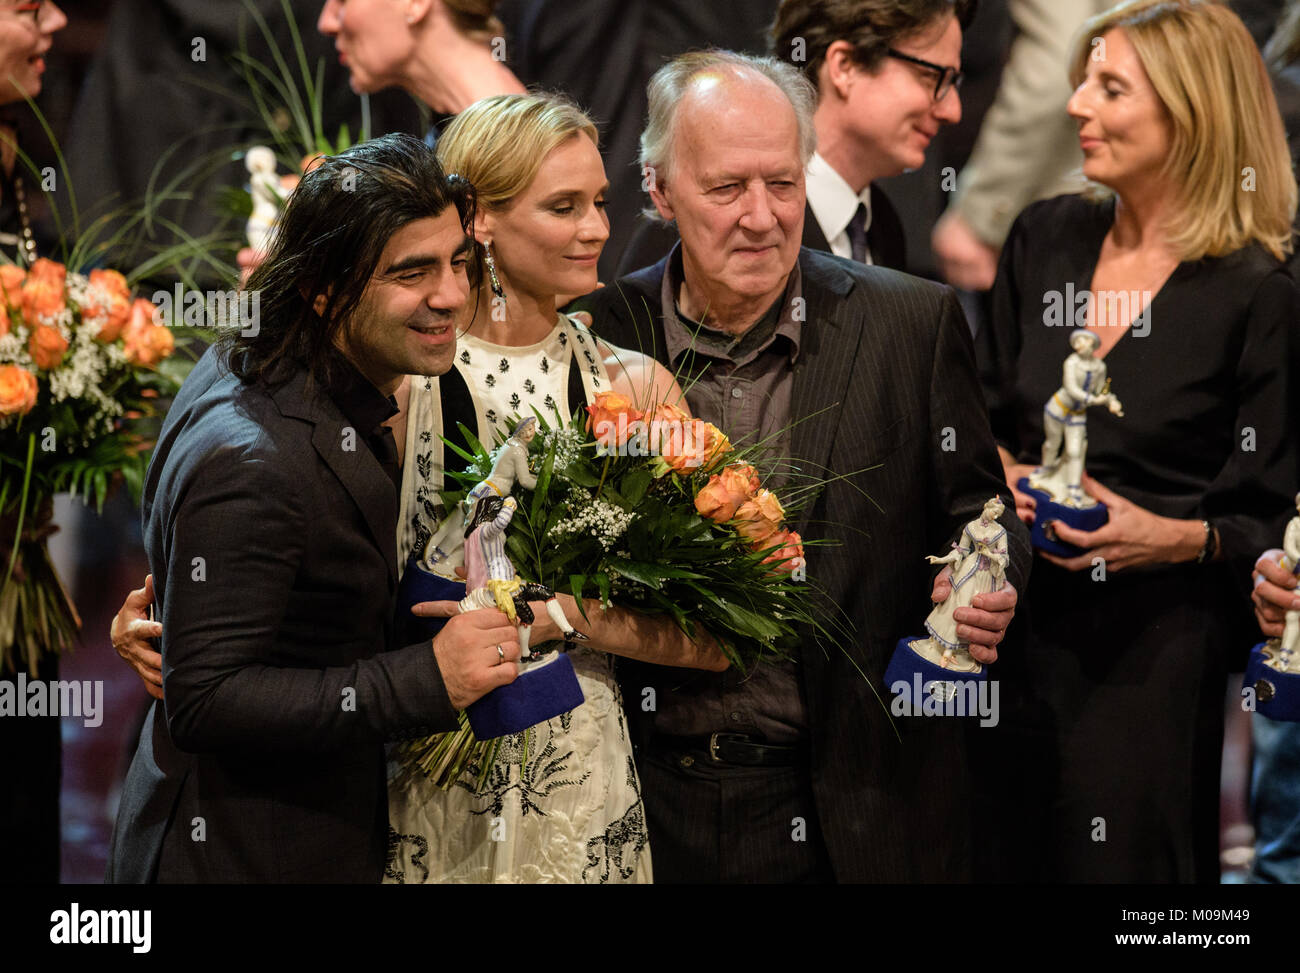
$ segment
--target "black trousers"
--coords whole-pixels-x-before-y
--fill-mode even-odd
[[[835,880],[816,814],[809,773],[806,767],[749,768],[713,764],[706,751],[678,751],[651,746],[640,748],[637,755],[656,883],[823,883]]]

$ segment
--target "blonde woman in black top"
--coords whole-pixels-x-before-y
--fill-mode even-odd
[[[1124,401],[1123,419],[1099,411],[1089,421],[1086,491],[1109,506],[1109,523],[1090,534],[1059,526],[1056,533],[1085,551],[1071,560],[1045,555],[1038,562],[1021,613],[1023,650],[1004,671],[1005,731],[1030,747],[1016,761],[1020,787],[990,779],[990,792],[1015,798],[1003,821],[1026,830],[1016,841],[1036,860],[1016,877],[1077,881],[1217,882],[1217,807],[1224,690],[1231,657],[1252,645],[1245,580],[1256,555],[1279,530],[1294,491],[1295,454],[1287,379],[1297,319],[1297,292],[1277,262],[1289,251],[1296,186],[1277,109],[1257,50],[1238,18],[1221,3],[1138,1],[1118,6],[1084,24],[1070,69],[1076,90],[1069,104],[1094,192],[1036,203],[1018,218],[1002,253],[990,326],[981,337],[981,367],[1009,485],[1031,470],[1044,439],[1043,406],[1057,386],[1070,327],[1087,327]],[[1034,500],[1016,492],[1018,513],[1032,520]]]

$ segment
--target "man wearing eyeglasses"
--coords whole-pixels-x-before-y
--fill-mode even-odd
[[[806,169],[809,217],[805,222],[804,245],[861,261],[905,270],[903,234],[896,212],[876,182],[923,166],[926,150],[942,126],[961,121],[960,85],[962,33],[973,17],[977,0],[786,0],[779,7],[771,32],[773,54],[801,68],[819,92],[816,114],[817,149]]]

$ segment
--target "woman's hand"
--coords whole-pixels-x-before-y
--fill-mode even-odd
[[[133,667],[144,683],[146,691],[155,699],[163,699],[161,665],[161,654],[153,649],[147,639],[162,637],[162,624],[149,619],[149,609],[154,599],[152,574],[146,577],[143,588],[131,591],[111,623],[110,636],[113,646],[121,658]]]
[[[1004,476],[1016,505],[1016,515],[1022,522],[1032,526],[1036,509],[1036,502],[1033,497],[1020,491],[1017,486],[1021,478],[1030,476],[1035,467],[1027,464],[1019,464],[1009,451],[999,445],[998,450],[1003,465]]]
[[[1200,521],[1182,520],[1159,516],[1119,496],[1085,474],[1082,479],[1083,490],[1108,506],[1109,521],[1095,531],[1080,531],[1056,520],[1051,525],[1058,539],[1083,549],[1084,553],[1072,558],[1063,558],[1040,551],[1041,556],[1053,563],[1070,571],[1092,569],[1094,559],[1101,556],[1108,571],[1116,571],[1139,566],[1177,563],[1194,560],[1204,546],[1204,527]]]
[[[1270,549],[1262,554],[1257,561],[1252,576],[1254,583],[1252,597],[1256,617],[1262,633],[1267,637],[1276,638],[1282,635],[1287,611],[1300,611],[1300,598],[1295,591],[1297,580],[1294,574],[1281,566],[1280,562],[1284,553],[1279,549]]]

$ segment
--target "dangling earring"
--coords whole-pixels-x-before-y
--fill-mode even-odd
[[[505,293],[497,274],[496,266],[492,251],[490,241],[483,244],[486,265],[489,277],[490,287],[495,297],[505,300]]]

